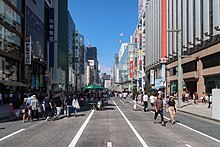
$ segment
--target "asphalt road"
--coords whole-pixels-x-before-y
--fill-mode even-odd
[[[123,103],[116,98],[112,98],[103,111],[96,110],[96,111],[90,109],[90,107],[82,107],[79,117],[62,118],[54,121],[47,121],[43,120],[30,122],[23,124],[21,120],[5,122],[0,123],[0,147],[66,147],[70,146],[85,147],[137,147],[141,146],[158,147],[162,146],[167,147],[216,147],[220,146],[220,124],[213,121],[178,112],[176,116],[177,123],[173,126],[166,118],[166,128],[160,124],[160,117],[157,118],[158,123],[154,124],[153,121],[154,113],[150,112],[144,112],[140,106],[137,111],[133,110],[133,103]]]

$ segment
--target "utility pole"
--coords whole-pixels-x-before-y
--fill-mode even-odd
[[[178,66],[177,70],[178,74],[177,77],[178,75],[178,106],[177,104],[178,108],[181,108],[181,104],[182,90],[182,66],[181,68],[182,60],[181,62],[182,58],[181,60],[182,56],[182,31],[180,29],[174,30],[169,30],[169,29],[166,31],[171,32],[177,32],[178,34]]]

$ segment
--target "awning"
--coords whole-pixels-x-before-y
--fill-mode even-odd
[[[0,80],[0,83],[4,84],[6,86],[11,86],[24,87],[29,87],[29,85],[27,84],[25,84],[21,82],[12,81],[4,80]]]

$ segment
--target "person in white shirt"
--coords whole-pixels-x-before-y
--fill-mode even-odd
[[[149,99],[150,99],[150,103],[152,108],[154,107],[154,103],[157,98],[155,97],[157,96],[151,95]]]
[[[144,112],[149,111],[147,110],[148,108],[148,97],[147,92],[145,92],[143,98],[144,108]]]

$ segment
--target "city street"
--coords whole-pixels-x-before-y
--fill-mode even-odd
[[[117,98],[111,98],[108,102],[108,104],[103,111],[95,110],[91,110],[89,106],[82,107],[82,109],[79,113],[79,117],[71,117],[69,118],[63,117],[58,120],[50,121],[42,120],[24,123],[21,120],[5,122],[0,123],[0,147],[51,147],[49,146],[57,147],[64,147],[73,146],[84,147],[88,146],[93,147],[138,147],[144,146],[155,147],[159,146],[170,147],[192,147],[216,147],[220,146],[220,124],[217,122],[199,117],[194,116],[180,112],[177,112],[176,119],[177,123],[173,125],[169,122],[167,113],[165,113],[166,126],[165,127],[160,124],[160,116],[158,116],[156,125],[153,121],[154,113],[149,111],[145,113],[142,109],[142,106],[138,106],[136,111],[133,110],[133,103],[130,101],[123,103]]]

